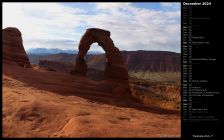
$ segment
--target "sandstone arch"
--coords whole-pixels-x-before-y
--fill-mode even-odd
[[[123,58],[118,48],[115,47],[113,42],[111,38],[110,37],[110,33],[109,31],[97,28],[88,28],[85,33],[82,37],[80,41],[78,49],[79,49],[79,51],[76,59],[76,63],[74,68],[75,69],[71,71],[71,75],[72,74],[86,75],[87,71],[87,67],[88,67],[84,59],[84,57],[87,53],[91,45],[92,44],[96,42],[98,43],[98,45],[102,47],[105,52],[106,61],[105,65],[105,69],[104,74],[105,78],[114,79],[128,80],[128,72]]]

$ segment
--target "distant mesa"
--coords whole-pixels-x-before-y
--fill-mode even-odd
[[[56,71],[64,73],[69,73],[73,67],[72,67],[73,65],[69,63],[60,62],[54,61],[43,60],[39,60],[38,66],[40,67],[38,68],[44,69],[50,71]]]
[[[2,30],[3,38],[3,62],[15,62],[19,65],[23,67],[27,67],[30,68],[31,66],[30,62],[29,61],[28,57],[25,51],[23,44],[22,35],[20,31],[17,28],[13,27],[9,27]]]
[[[71,74],[86,75],[87,71],[87,67],[88,67],[85,61],[84,57],[87,53],[90,48],[91,44],[97,42],[99,46],[101,46],[105,52],[105,56],[106,60],[105,65],[105,70],[104,74],[105,78],[111,79],[128,80],[128,71],[123,58],[120,51],[119,50],[114,44],[111,38],[110,37],[110,33],[109,31],[97,28],[89,28],[82,37],[79,44],[78,48],[79,50],[78,54],[76,58],[76,63],[74,68],[75,69],[71,71]]]
[[[128,70],[131,71],[140,71],[161,72],[180,72],[181,70],[181,57],[180,53],[171,52],[165,51],[125,51],[127,52],[122,52],[122,54],[128,67]]]
[[[179,53],[164,51],[121,51],[121,53],[123,57],[128,68],[128,71],[141,72],[180,72],[181,68],[181,54]],[[38,64],[39,60],[58,61],[56,62],[70,63],[75,64],[77,54],[63,54],[41,55],[33,55],[28,52],[28,56],[32,64]],[[89,55],[89,50],[88,53],[85,57],[86,64],[88,65],[88,69],[91,68],[97,69],[103,71],[104,71],[105,67],[105,54],[91,55]],[[88,71],[87,74],[88,76]]]

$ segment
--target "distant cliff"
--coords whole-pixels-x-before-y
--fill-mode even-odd
[[[180,61],[181,57],[180,53],[161,51],[123,51],[121,52],[124,58],[127,65],[129,71],[142,71],[161,72],[179,72],[181,67],[181,63]],[[43,56],[28,54],[31,63],[35,64],[39,64],[39,60],[44,60],[62,62],[67,63],[65,62],[73,63],[74,65],[76,58],[76,54],[71,54],[61,53],[59,54],[55,54]],[[104,54],[97,55],[93,54],[90,54],[86,56],[86,61],[89,68],[99,69],[100,70],[104,70],[105,60],[105,58]]]

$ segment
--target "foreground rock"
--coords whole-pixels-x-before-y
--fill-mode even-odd
[[[23,67],[31,67],[28,57],[24,49],[23,43],[22,36],[21,32],[16,28],[12,27],[9,27],[2,30],[3,38],[3,62],[15,62],[19,65]]]
[[[105,81],[97,82],[89,79],[86,77],[57,72],[47,71],[39,69],[27,69],[16,65],[3,63],[3,80],[2,96],[3,100],[2,113],[2,133],[3,137],[49,137],[53,138],[58,137],[137,137],[147,137],[151,138],[158,137],[162,138],[173,137],[180,137],[181,132],[180,117],[180,111],[162,109],[150,106],[146,106],[138,103],[129,96],[121,94],[114,94],[112,93],[116,86],[115,82]]]

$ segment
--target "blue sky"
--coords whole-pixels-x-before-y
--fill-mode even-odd
[[[93,28],[93,27],[105,29],[111,31],[111,37],[114,42],[115,46],[122,50],[156,50],[180,52],[180,3],[172,3],[174,2],[166,3],[149,2],[139,3],[105,3],[101,2],[97,3],[22,3],[9,3],[3,2],[3,28],[10,27],[16,27],[22,32],[25,49],[34,48],[48,48],[71,49],[76,49],[77,51],[79,40],[87,28]],[[91,46],[91,51],[104,51],[95,43]]]

